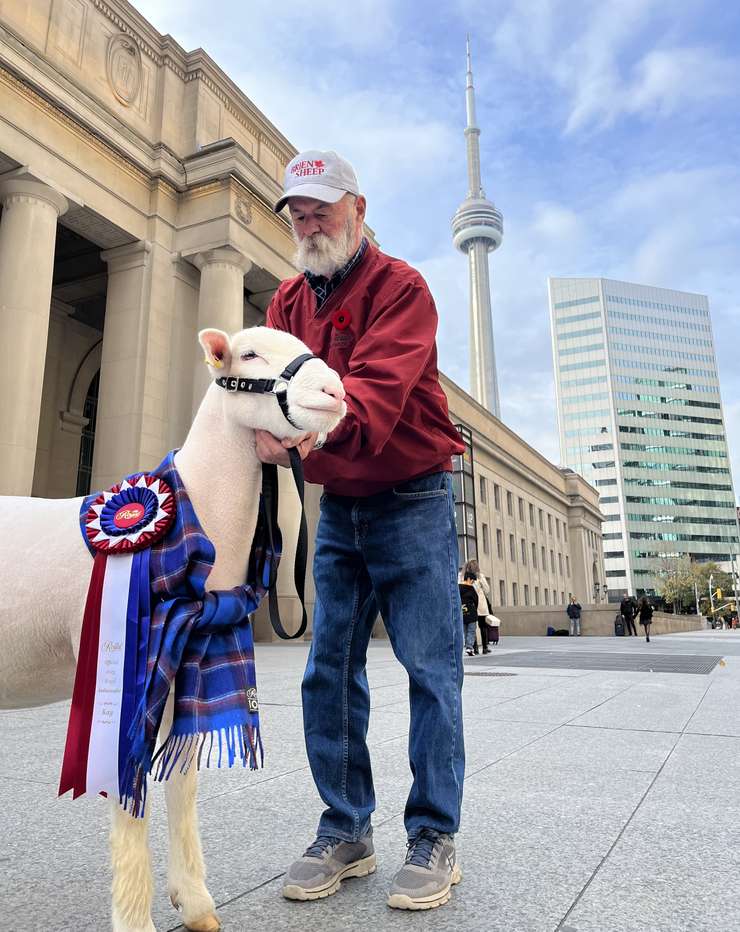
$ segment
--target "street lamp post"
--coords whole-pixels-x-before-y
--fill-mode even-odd
[[[709,589],[710,611],[711,615],[714,622],[714,611],[713,588],[713,574],[710,574],[709,579]]]

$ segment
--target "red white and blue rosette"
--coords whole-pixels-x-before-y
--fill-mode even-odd
[[[101,494],[90,506],[84,524],[89,543],[96,550],[106,553],[130,553],[149,547],[164,535],[172,522],[174,513],[174,497],[170,488],[159,477],[143,474],[137,478],[132,476],[133,484],[128,479]]]
[[[131,738],[128,731],[144,698],[151,608],[149,560],[151,546],[166,534],[175,518],[175,500],[171,488],[157,476],[144,474],[128,478],[99,495],[90,505],[83,521],[84,532],[95,554],[83,621],[82,632],[59,791],[60,795],[72,789],[74,798],[86,793],[106,793],[125,802],[133,792],[126,779]]]

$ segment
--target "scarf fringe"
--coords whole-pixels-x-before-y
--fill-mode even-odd
[[[259,728],[248,724],[241,725],[237,724],[216,729],[206,733],[183,735],[171,734],[158,750],[153,760],[152,773],[154,781],[161,782],[169,779],[176,767],[184,774],[195,763],[196,769],[227,766],[231,769],[240,759],[242,766],[255,770],[264,765],[264,752]]]
[[[147,773],[157,782],[163,782],[170,779],[176,767],[184,775],[195,762],[196,769],[211,768],[212,763],[220,769],[225,763],[230,769],[240,759],[243,766],[255,770],[264,766],[264,750],[259,727],[238,724],[214,730],[210,732],[186,735],[171,734],[152,757],[142,764],[136,764],[130,757],[122,780],[125,790],[119,797],[120,805],[135,818],[143,818],[147,793]]]

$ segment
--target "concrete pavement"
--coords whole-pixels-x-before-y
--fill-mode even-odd
[[[282,871],[311,839],[320,811],[303,748],[299,685],[307,649],[305,645],[257,645],[258,682],[267,758],[264,771],[207,771],[200,781],[200,817],[211,891],[219,905],[225,932],[388,930],[538,932],[684,932],[740,930],[740,886],[737,877],[740,842],[740,632],[708,631],[655,637],[649,645],[635,638],[504,638],[492,656],[467,660],[464,696],[468,762],[462,827],[457,844],[464,877],[447,906],[419,915],[393,911],[385,906],[386,890],[406,851],[402,814],[410,780],[406,754],[408,723],[406,678],[385,641],[371,645],[368,667],[373,706],[369,735],[378,803],[374,824],[379,867],[375,876],[346,882],[336,896],[314,903],[285,902],[279,894]],[[4,926],[17,932],[109,929],[109,889],[106,806],[99,800],[55,799],[66,724],[66,704],[36,710],[0,712],[0,892]],[[166,834],[161,787],[154,788],[151,833],[156,887],[154,916],[158,931],[180,929],[166,894]],[[647,672],[627,669],[649,652],[693,665],[690,658],[723,657],[709,673]],[[589,669],[605,656],[613,658],[619,670]]]

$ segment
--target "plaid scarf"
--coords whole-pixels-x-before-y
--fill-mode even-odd
[[[142,812],[146,796],[146,775],[153,770],[155,780],[167,779],[177,764],[183,772],[195,761],[197,766],[226,763],[231,767],[239,756],[243,766],[257,767],[263,756],[259,725],[253,638],[249,617],[268,590],[271,563],[280,559],[279,537],[272,552],[266,544],[264,509],[262,499],[245,584],[230,590],[206,591],[206,581],[215,561],[215,549],[200,525],[175,464],[173,450],[152,473],[170,485],[176,501],[175,521],[166,536],[152,547],[150,557],[151,594],[153,607],[147,649],[147,673],[144,699],[128,732],[133,742],[124,781],[130,792],[122,801],[136,815]],[[155,745],[166,701],[174,681],[175,701],[172,731],[155,755]],[[98,493],[84,500],[80,518],[84,515]]]

